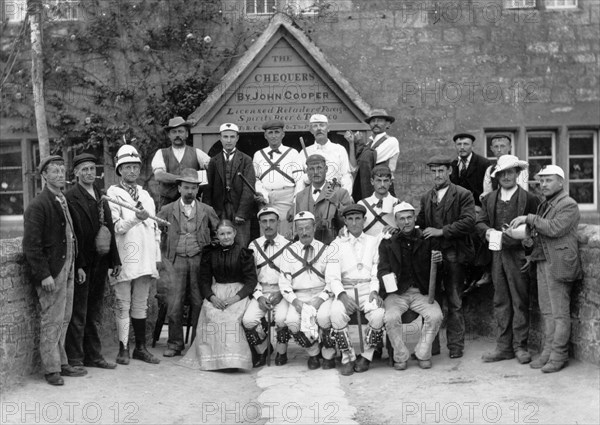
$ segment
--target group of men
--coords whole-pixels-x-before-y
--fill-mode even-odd
[[[414,354],[421,368],[431,368],[431,356],[440,352],[438,333],[443,317],[441,305],[446,305],[447,343],[450,358],[463,357],[465,333],[462,300],[468,268],[475,256],[476,231],[492,251],[491,274],[499,335],[496,350],[483,356],[484,362],[515,358],[526,364],[532,360],[527,348],[529,288],[526,268],[536,263],[539,297],[545,331],[545,348],[532,366],[551,373],[565,366],[568,356],[570,287],[582,274],[578,255],[576,233],[579,215],[576,203],[564,191],[564,172],[553,164],[538,172],[544,203],[526,191],[527,163],[509,154],[511,140],[503,135],[491,141],[498,160],[495,165],[473,152],[474,136],[462,133],[453,137],[459,158],[433,156],[427,163],[435,187],[422,195],[418,212],[408,202],[400,202],[391,192],[400,149],[398,141],[385,133],[395,118],[378,109],[367,118],[374,136],[364,141],[358,133],[346,132],[350,153],[328,139],[329,124],[326,115],[312,115],[308,126],[316,141],[301,152],[283,145],[285,123],[275,120],[262,125],[269,147],[256,152],[253,159],[238,150],[239,127],[231,122],[219,126],[223,150],[211,157],[186,145],[190,125],[180,117],[173,118],[165,129],[172,146],[157,151],[152,161],[153,174],[159,183],[160,196],[157,208],[149,193],[136,183],[143,162],[133,146],[121,146],[115,162],[119,183],[110,187],[104,198],[95,186],[95,157],[85,154],[73,158],[77,184],[63,196],[66,172],[62,156],[43,158],[39,168],[46,186],[25,212],[24,252],[32,270],[41,307],[42,334],[39,348],[49,384],[63,385],[62,376],[84,376],[86,367],[116,368],[102,357],[98,329],[107,273],[116,296],[115,309],[119,342],[118,364],[128,364],[130,357],[154,364],[160,361],[146,349],[146,314],[150,282],[163,271],[170,277],[167,297],[169,332],[165,357],[181,355],[184,348],[182,325],[184,300],[188,296],[193,325],[197,323],[202,301],[197,280],[202,248],[212,241],[219,218],[231,220],[237,226],[236,242],[253,249],[259,282],[242,322],[249,342],[256,350],[255,367],[265,364],[272,349],[268,318],[276,322],[276,366],[287,363],[287,343],[292,336],[309,353],[308,368],[334,368],[336,351],[342,355],[341,374],[364,372],[383,343],[384,327],[391,343],[390,362],[396,370],[405,370],[410,357],[402,333],[402,315],[410,309],[423,317],[422,333]],[[349,317],[358,310],[363,311],[368,325],[357,357],[348,330]],[[250,223],[256,209],[262,237],[251,241]],[[136,346],[131,357],[128,344],[130,324],[134,331]],[[102,233],[109,246],[101,249]],[[434,270],[438,280],[429,281]],[[525,224],[527,232],[518,233]]]

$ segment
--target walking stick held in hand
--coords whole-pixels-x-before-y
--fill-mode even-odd
[[[357,317],[358,328],[359,338],[360,352],[363,353],[364,351],[364,344],[362,328],[362,320],[360,312],[360,305],[359,300],[358,291],[357,287],[354,287],[354,292],[355,300],[357,304],[358,307],[356,311]]]
[[[271,362],[271,337],[272,315],[272,310],[270,309],[268,310],[267,311],[267,338],[268,342],[267,347],[267,366],[270,366]]]
[[[429,285],[428,296],[428,301],[429,305],[434,303],[436,287],[437,273],[437,268],[438,264],[432,261],[431,260],[430,271]],[[435,251],[432,251],[432,255]]]
[[[302,136],[301,138],[300,136],[299,140],[302,148],[303,154],[304,152],[305,159],[308,159],[308,155],[306,151],[306,148],[305,143]]]

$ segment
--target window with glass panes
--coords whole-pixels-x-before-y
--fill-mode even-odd
[[[539,188],[539,184],[535,177],[542,167],[543,166],[557,163],[556,162],[555,154],[556,156],[556,136],[554,132],[544,131],[529,131],[527,134],[527,161],[529,164],[529,191],[534,194],[541,195]]]
[[[24,211],[23,164],[21,144],[21,140],[7,140],[0,143],[0,215],[4,216],[9,215],[22,215]]]
[[[246,0],[246,5],[245,10],[247,14],[271,14],[275,12],[276,0]]]
[[[597,197],[598,189],[598,131],[569,131],[569,168],[568,172],[569,184],[569,195],[576,200],[582,209],[591,209],[597,207],[598,203]]]
[[[564,9],[577,8],[578,4],[578,0],[545,0],[545,7],[548,9]]]

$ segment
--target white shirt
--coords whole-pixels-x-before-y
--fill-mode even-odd
[[[162,149],[159,149],[155,154],[152,161],[151,165],[154,173],[158,170],[166,171],[166,165],[163,158]],[[201,169],[207,169],[210,158],[206,153],[199,149],[195,149],[197,160],[199,164]],[[171,146],[174,155],[178,162],[181,162],[185,151],[185,147],[177,147]]]
[[[379,240],[375,237],[362,233],[358,238],[350,234],[344,238],[339,236],[331,243],[332,255],[328,259],[326,274],[326,281],[331,285],[331,289],[336,296],[348,289],[358,285],[369,284],[369,292],[375,291],[379,293],[379,282],[377,276],[377,269],[379,261],[378,248]],[[353,299],[355,294],[349,294]]]
[[[255,247],[255,241],[264,252],[268,258],[272,257],[287,245],[289,242],[286,238],[279,234],[273,239],[274,245],[270,245],[263,249],[266,237],[262,236],[256,239],[247,247],[253,251],[255,265],[264,264],[263,266],[257,269],[258,284],[253,294],[253,298],[257,299],[264,295],[264,293],[279,292],[279,272],[268,264],[265,259]],[[281,269],[284,257],[283,252],[272,261],[275,266]]]
[[[191,217],[192,211],[195,211],[195,205],[196,203],[194,199],[191,204],[188,204],[184,203],[182,198],[180,198],[180,201],[181,209],[186,217],[189,218]]]
[[[373,208],[378,215],[384,214],[382,218],[389,225],[396,228],[395,217],[394,219],[393,209],[400,201],[389,193],[386,197],[382,198],[382,207],[380,208],[376,206]],[[369,229],[365,231],[366,234],[372,236],[376,236],[380,235],[384,227],[382,223],[377,220]],[[358,203],[366,206],[367,204],[371,206],[378,203],[379,199],[374,194],[369,197],[361,200]],[[367,207],[366,219],[364,227],[367,228],[375,218],[375,217]]]
[[[505,202],[509,201],[517,190],[519,186],[515,185],[512,189],[506,190],[508,189],[501,188],[500,193],[500,197],[501,201],[505,201]]]
[[[328,181],[332,181],[334,177],[350,195],[352,192],[353,180],[351,175],[348,154],[343,146],[333,143],[329,140],[323,145],[316,143],[306,148],[307,156],[318,154],[326,158],[328,169],[326,179]],[[306,159],[304,156],[300,155],[302,167],[305,171],[306,167]],[[304,180],[306,185],[308,180]]]
[[[436,190],[437,198],[437,202],[440,203],[447,192],[449,187],[449,185],[448,185],[443,188],[438,190]]]
[[[272,153],[272,159],[268,153],[272,151],[271,146],[256,152],[253,157],[253,164],[255,169],[256,179],[255,189],[259,193],[268,201],[268,191],[295,187],[295,193],[299,192],[304,187],[302,183],[303,173],[300,154],[295,149],[282,145],[277,149],[282,153]],[[273,170],[269,171],[262,179],[260,178],[265,171],[269,170],[271,166],[265,158],[265,154],[274,164],[288,149],[289,151],[282,160],[278,163],[278,167],[281,171],[294,179],[295,183],[284,177],[280,172]],[[261,152],[264,152],[264,156]]]
[[[473,153],[471,153],[467,158],[464,163],[464,168],[465,172],[467,170],[473,155]],[[459,176],[463,166],[462,158],[463,157],[458,156],[458,160],[457,164]]]
[[[397,163],[400,151],[399,146],[399,142],[397,138],[389,136],[386,132],[384,132],[377,135],[373,138],[373,136],[369,137],[371,141],[369,145],[374,146],[383,136],[388,136],[388,138],[378,146],[375,148],[377,155],[376,160],[377,164],[383,163],[389,167],[393,174],[396,169]]]
[[[319,187],[313,187],[315,186],[311,185],[311,193],[313,201],[314,202],[316,202],[319,197],[321,193],[325,188],[326,181]],[[316,189],[320,191],[315,193]]]
[[[304,246],[299,240],[286,249],[283,255],[282,267],[281,268],[282,272],[279,277],[279,284],[282,295],[290,304],[297,298],[304,302],[307,302],[318,296],[325,301],[329,299],[331,290],[329,284],[312,270],[305,270],[293,279],[292,275],[303,268],[303,262],[299,260],[288,251],[291,251],[301,258],[304,258]],[[313,266],[317,270],[325,276],[327,261],[332,255],[330,247],[327,247]],[[309,258],[309,262],[317,255],[324,245],[321,241],[313,240],[311,244],[312,248],[312,252]]]

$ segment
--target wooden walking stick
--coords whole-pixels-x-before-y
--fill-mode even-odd
[[[127,203],[114,198],[112,198],[106,195],[102,195],[101,199],[102,199],[115,204],[135,212],[141,212],[141,210]],[[156,221],[160,224],[161,224],[169,226],[172,224],[171,223],[165,220],[155,216],[150,215],[149,218]]]
[[[430,270],[429,286],[428,295],[428,302],[429,304],[433,304],[435,299],[436,285],[437,277],[437,263],[431,261]]]
[[[305,143],[303,139],[303,137],[301,137],[299,138],[303,153],[304,153],[305,159],[308,159],[308,155],[306,151],[306,148]]]
[[[253,186],[245,177],[241,172],[238,172],[237,174],[241,179],[244,184],[249,188],[254,195],[257,195],[257,193],[254,187]]]
[[[357,287],[355,285],[354,290],[354,294],[356,302],[358,307],[356,312],[357,316],[359,339],[360,352],[363,353],[364,351],[364,344],[362,328],[362,320],[361,316],[359,299]]]
[[[268,310],[267,311],[267,337],[268,341],[267,348],[267,366],[270,366],[271,362],[271,337],[272,315],[272,310],[270,309]]]

